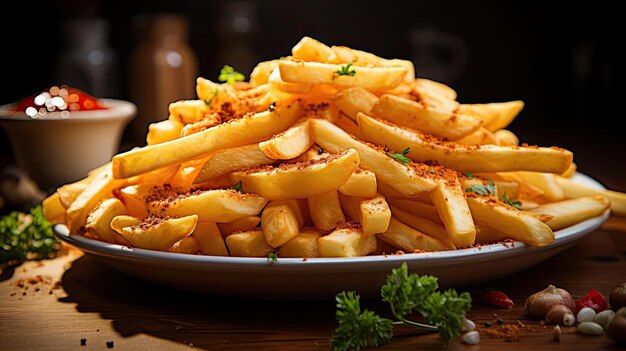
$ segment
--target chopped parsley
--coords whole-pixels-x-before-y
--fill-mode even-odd
[[[494,183],[490,180],[488,180],[488,184],[487,185],[483,184],[476,184],[471,186],[464,190],[467,192],[474,192],[478,194],[483,196],[488,194],[495,195],[496,193],[496,188]]]
[[[246,78],[245,77],[244,75],[234,70],[234,68],[228,65],[224,65],[220,72],[220,74],[218,78],[218,80],[222,82],[226,82],[227,84],[232,85],[236,82],[242,81]]]
[[[243,193],[242,184],[241,180],[240,182],[239,180],[237,183],[230,187],[230,189],[234,190],[238,192]]]
[[[502,202],[519,210],[522,210],[522,202],[518,200],[511,201],[508,197],[506,192],[504,192],[502,196]]]
[[[267,261],[270,262],[278,262],[278,254],[274,252],[269,252],[267,255]]]
[[[464,174],[466,176],[470,179],[473,179],[475,177],[474,174],[473,174],[469,172],[465,171]]]
[[[334,72],[336,75],[341,76],[345,75],[350,76],[355,76],[356,72],[355,70],[350,70],[352,63],[348,63],[340,68],[340,69]]]
[[[407,157],[406,156],[410,151],[410,147],[406,147],[401,153],[388,153],[388,155],[404,164],[406,164],[410,163],[410,159]]]
[[[51,224],[46,220],[41,206],[36,206],[30,210],[29,214],[18,212],[13,212],[0,218],[0,264],[7,264],[11,265],[20,263],[27,259],[44,259],[54,257],[61,246],[60,242],[56,238],[53,233]]]

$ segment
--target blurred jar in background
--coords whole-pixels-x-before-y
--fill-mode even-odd
[[[186,17],[170,14],[160,14],[156,15],[140,15],[134,20],[137,34],[137,42],[131,58],[130,67],[130,77],[131,99],[137,106],[138,114],[134,121],[129,125],[132,141],[139,144],[144,144],[149,124],[158,121],[166,119],[168,115],[168,105],[172,102],[183,99],[192,99],[196,96],[195,91],[195,83],[198,73],[197,57],[188,43],[188,23]]]
[[[98,97],[114,98],[119,96],[117,55],[109,45],[109,24],[106,20],[99,18],[69,19],[61,24],[64,41],[64,46],[57,59],[55,74],[55,84],[63,84],[78,88]]]
[[[256,34],[258,30],[257,8],[255,3],[251,1],[221,1],[218,8],[219,14],[217,22],[217,30],[219,45],[215,59],[220,68],[224,65],[230,65],[236,70],[245,74],[246,79],[258,62],[258,55],[254,47]]]

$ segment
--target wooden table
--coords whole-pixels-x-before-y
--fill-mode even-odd
[[[0,282],[0,350],[106,350],[106,341],[113,341],[116,350],[185,350],[194,348],[212,350],[328,350],[328,339],[335,327],[333,300],[314,302],[259,301],[230,299],[225,297],[196,295],[143,282],[110,269],[72,249],[66,256],[40,263],[30,262],[18,267],[12,277]],[[524,318],[524,301],[528,295],[551,284],[568,289],[576,299],[595,288],[606,296],[619,283],[626,281],[626,233],[599,230],[584,238],[577,246],[544,263],[522,272],[488,284],[464,289],[473,292],[493,288],[507,292],[517,305],[511,310],[500,309],[475,303],[469,315],[484,330],[483,323],[490,320],[497,327],[495,313],[507,323],[516,323],[520,319],[536,331],[524,331],[519,341],[513,342],[490,338],[483,334],[479,345],[469,346],[457,341],[450,345],[451,350],[590,350],[612,348],[613,342],[606,336],[597,337],[578,335],[573,327],[565,328],[560,344],[552,341],[552,328]],[[421,333],[409,328],[397,328],[393,342],[381,349],[405,349],[438,350],[445,349],[434,334]],[[27,283],[21,288],[19,282],[38,275],[51,279],[49,283]],[[367,306],[385,312],[385,306],[375,301],[366,301]],[[61,280],[61,287],[52,290],[52,283]],[[86,346],[80,346],[82,337],[86,339]]]

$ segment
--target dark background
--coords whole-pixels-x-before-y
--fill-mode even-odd
[[[111,22],[109,45],[117,54],[118,68],[112,77],[119,82],[108,97],[129,99],[129,58],[138,40],[133,31],[133,20],[137,14],[168,12],[184,14],[190,21],[189,43],[199,59],[199,75],[215,80],[221,66],[233,62],[220,62],[225,53],[234,46],[245,46],[250,54],[240,58],[237,69],[248,75],[252,66],[246,63],[288,55],[292,46],[305,34],[331,45],[345,45],[372,52],[384,57],[410,58],[416,65],[417,75],[443,81],[457,90],[461,102],[491,102],[521,99],[526,103],[525,109],[510,127],[524,142],[546,146],[556,145],[572,150],[579,169],[614,189],[626,170],[626,139],[621,128],[623,89],[625,80],[624,27],[620,12],[609,2],[592,2],[579,8],[570,2],[561,6],[525,1],[504,2],[466,1],[451,2],[429,1],[340,2],[336,1],[261,1],[242,4],[249,16],[251,26],[247,34],[235,37],[227,35],[229,14],[242,7],[241,3],[230,1],[160,1],[84,1],[14,2],[15,10],[5,10],[0,29],[4,48],[1,68],[3,80],[0,103],[12,102],[58,82],[54,73],[56,61],[64,46],[60,28],[65,19],[81,17],[103,17]],[[0,168],[12,162],[10,149],[5,135],[0,133]]]

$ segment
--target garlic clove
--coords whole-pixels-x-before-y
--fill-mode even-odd
[[[567,307],[563,305],[553,305],[548,311],[545,318],[545,321],[550,324],[564,324],[567,315],[568,321],[573,318],[573,314],[571,310]]]
[[[472,331],[465,333],[462,337],[462,341],[467,344],[472,345],[478,344],[480,340],[480,336],[478,331]]]
[[[611,310],[606,310],[597,314],[594,320],[594,322],[600,325],[606,330],[608,327],[611,321],[615,315],[615,312]]]
[[[565,314],[563,320],[563,324],[566,326],[573,326],[576,322],[576,317],[572,314]]]
[[[475,330],[476,326],[474,322],[473,321],[466,318],[463,319],[462,331],[466,332]]]
[[[594,321],[596,316],[596,312],[592,309],[588,307],[583,307],[578,313],[576,318],[578,323],[588,322],[592,322]]]
[[[583,322],[579,324],[577,329],[579,333],[590,335],[599,336],[603,334],[604,330],[602,326],[594,322]]]

